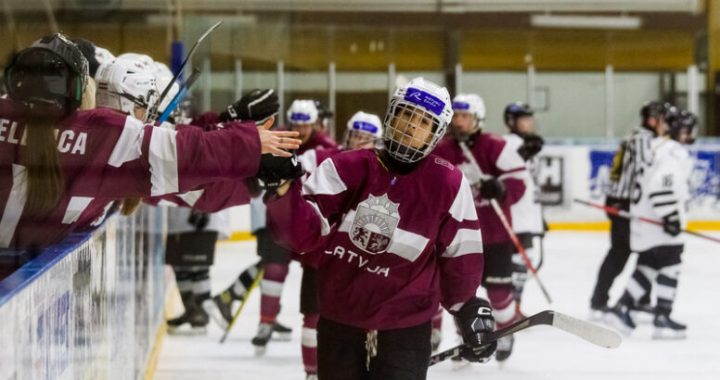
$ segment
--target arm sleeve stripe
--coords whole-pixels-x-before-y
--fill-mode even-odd
[[[339,175],[335,166],[331,159],[326,159],[321,163],[316,172],[311,175],[303,185],[302,195],[337,195],[347,190],[347,187]]]
[[[177,162],[177,143],[176,138],[177,132],[172,130],[161,128],[153,128],[149,148],[148,160],[150,165],[151,175],[151,195],[154,196],[178,192],[179,186]]]
[[[120,136],[114,147],[112,152],[108,160],[108,164],[114,167],[119,167],[125,163],[136,159],[141,156],[141,144],[144,131],[143,124],[138,120],[131,117],[126,117],[124,126]]]

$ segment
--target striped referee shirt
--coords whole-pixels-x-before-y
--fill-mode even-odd
[[[627,139],[622,142],[614,157],[610,177],[610,185],[606,194],[609,197],[613,197],[619,199],[630,199],[631,194],[638,176],[652,161],[653,157],[653,152],[651,146],[651,142],[655,137],[655,133],[650,129],[643,127],[637,127]]]

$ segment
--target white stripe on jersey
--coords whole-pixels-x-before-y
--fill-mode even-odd
[[[193,207],[198,200],[204,193],[205,189],[191,191],[184,193],[176,195],[185,202],[191,207]]]
[[[480,230],[466,229],[458,229],[455,236],[441,257],[452,258],[459,257],[468,254],[482,253],[483,251],[482,235]]]
[[[13,184],[7,200],[4,212],[0,221],[0,248],[5,248],[9,247],[15,233],[17,226],[22,215],[27,198],[27,171],[25,167],[21,165],[13,164]]]
[[[318,166],[317,163],[317,154],[315,149],[311,149],[302,154],[297,157],[298,162],[300,162],[305,172],[310,173],[310,174],[315,172]]]
[[[94,198],[92,197],[77,197],[73,196],[70,200],[63,218],[62,224],[71,224],[76,222],[82,213],[87,207]]]
[[[454,200],[449,210],[450,215],[456,220],[460,222],[465,221],[473,221],[478,220],[473,198],[472,192],[468,183],[467,178],[463,175],[460,186]]]
[[[391,242],[387,250],[389,252],[412,262],[414,262],[420,255],[429,241],[429,239],[421,235],[408,231],[396,228],[393,234]]]
[[[517,148],[514,150],[512,144],[508,144],[506,143],[503,148],[495,163],[496,167],[502,171],[525,170],[525,162],[522,158],[517,151]]]
[[[177,165],[177,143],[176,138],[177,132],[164,128],[153,128],[149,148],[149,161],[151,173],[151,195],[155,196],[178,192],[179,188]]]
[[[142,144],[144,130],[142,122],[132,117],[126,117],[124,126],[121,134],[108,160],[108,164],[114,167],[119,167],[125,163],[141,157],[141,142]]]
[[[310,176],[307,181],[303,184],[302,195],[337,195],[347,190],[347,187],[339,175],[332,159],[325,159],[320,165],[317,171]]]

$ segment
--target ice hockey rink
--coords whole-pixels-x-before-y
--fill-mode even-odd
[[[430,368],[428,379],[546,379],[625,380],[720,379],[720,305],[717,294],[720,284],[717,272],[719,250],[716,244],[695,238],[688,238],[674,311],[677,320],[688,324],[687,340],[652,340],[651,319],[638,319],[638,327],[631,337],[624,336],[620,348],[612,350],[596,347],[558,330],[542,325],[517,334],[513,354],[501,369],[496,361],[455,369],[449,361]],[[199,337],[165,336],[155,378],[159,380],[235,380],[304,379],[300,348],[300,332],[302,320],[299,310],[299,287],[302,269],[293,262],[284,291],[279,321],[293,327],[292,342],[271,341],[264,357],[256,358],[250,340],[255,334],[259,317],[259,292],[254,292],[227,341],[219,345],[221,330],[211,323],[208,335]],[[598,269],[609,245],[608,233],[602,232],[575,232],[559,231],[549,233],[545,242],[545,259],[540,275],[554,301],[552,305],[547,304],[535,282],[530,280],[527,286],[523,305],[526,314],[552,309],[581,318],[589,317],[589,299]],[[257,260],[254,242],[219,243],[217,259],[211,273],[214,292],[218,291],[229,285],[241,270]],[[446,312],[443,322],[443,340],[441,350],[457,344],[451,319]],[[611,294],[615,299],[620,294],[634,265],[634,254],[624,272],[616,281]]]

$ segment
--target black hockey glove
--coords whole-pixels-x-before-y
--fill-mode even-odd
[[[195,210],[191,210],[190,217],[189,215],[188,222],[189,224],[195,227],[196,231],[200,231],[204,230],[207,225],[209,221],[209,214],[201,212]]]
[[[471,362],[487,362],[495,351],[497,347],[497,341],[487,342],[487,334],[493,332],[495,327],[495,322],[490,305],[486,300],[475,297],[466,302],[458,311],[453,314],[465,346],[460,355],[464,359]]]
[[[304,173],[302,166],[297,160],[296,156],[288,158],[281,157],[270,154],[262,154],[260,162],[260,167],[256,177],[258,181],[258,186],[267,192],[266,196],[270,196],[274,194],[278,187],[285,181],[301,177]]]
[[[679,213],[676,211],[670,214],[669,214],[662,218],[663,224],[663,228],[664,232],[674,237],[677,236],[681,233],[681,229],[680,218]]]
[[[277,114],[279,109],[279,103],[278,98],[274,90],[270,89],[254,89],[247,93],[233,104],[227,106],[226,110],[220,114],[220,121],[249,120],[255,121],[259,125],[266,121],[270,117]]]
[[[496,199],[498,200],[504,197],[506,189],[502,181],[495,178],[490,178],[492,179],[482,180],[480,186],[480,194],[482,198],[487,199]]]
[[[521,157],[526,161],[530,160],[538,154],[542,149],[544,144],[544,140],[541,136],[534,134],[527,134],[522,136],[524,141],[524,143],[518,148],[518,152]]]

